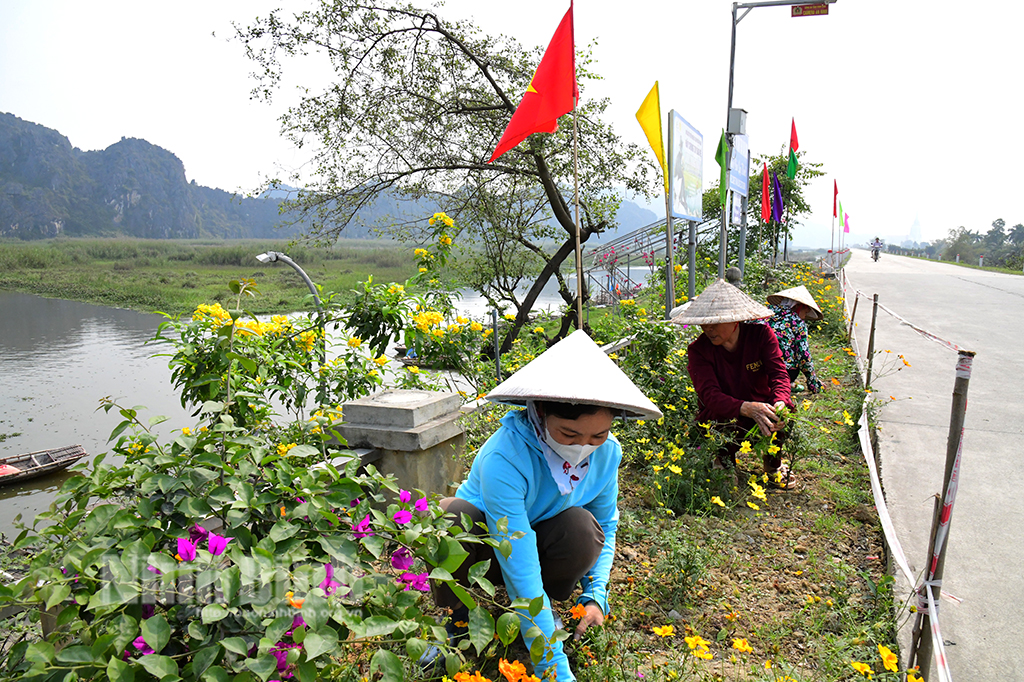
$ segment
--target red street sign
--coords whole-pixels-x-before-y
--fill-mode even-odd
[[[795,5],[791,7],[791,16],[796,17],[809,16],[828,15],[828,3],[819,3],[813,4]]]

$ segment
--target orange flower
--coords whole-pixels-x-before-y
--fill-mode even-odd
[[[285,594],[291,606],[297,609],[301,609],[304,602],[304,598],[294,598],[294,593],[290,591]]]
[[[500,673],[504,676],[507,682],[520,682],[526,673],[525,666],[517,660],[510,663],[510,662],[504,659],[500,659],[498,668]]]
[[[841,384],[840,383],[835,377],[831,378],[832,383],[837,386]]]
[[[584,606],[580,604],[576,604],[576,605],[572,607],[570,611],[570,615],[574,618],[581,619],[586,616],[586,610]]]

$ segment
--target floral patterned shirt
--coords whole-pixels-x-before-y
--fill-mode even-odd
[[[776,335],[782,355],[788,369],[804,373],[807,377],[808,389],[813,393],[819,392],[822,386],[816,375],[807,339],[808,332],[806,323],[797,316],[792,310],[775,305],[768,304],[773,311],[773,317],[757,321],[771,327]]]

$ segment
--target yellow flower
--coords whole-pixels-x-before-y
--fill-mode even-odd
[[[801,405],[801,406],[804,411],[808,411],[812,407],[812,403],[808,400],[804,400]]]
[[[758,505],[750,501],[747,501],[746,503],[748,507],[749,507],[755,510],[759,510],[760,509]]]
[[[725,508],[726,506],[719,496],[712,496],[710,501],[714,504],[719,506]]]
[[[540,326],[536,327],[532,330],[532,331],[539,334],[544,333],[544,328]]]
[[[182,435],[187,436],[193,435],[191,429],[186,427],[181,429],[182,433]]]
[[[733,641],[732,648],[744,653],[752,653],[753,649],[745,638],[734,638]]]
[[[855,661],[851,661],[851,666],[858,672],[865,676],[869,679],[872,679],[873,671],[871,667],[867,664]]]
[[[448,330],[450,333],[457,334],[461,332],[462,330],[461,326],[457,324],[453,324],[449,325]]]
[[[362,340],[356,337],[351,337],[348,341],[348,346],[353,348],[357,348],[361,346]]]
[[[414,255],[418,257],[422,257],[428,255],[429,252],[425,249],[421,248],[418,248],[414,250]]]
[[[706,649],[698,649],[693,652],[693,655],[698,658],[705,660],[712,660],[714,657],[712,653]]]
[[[677,475],[683,474],[682,473],[682,469],[678,466],[673,464],[668,466],[668,469],[673,473]]]
[[[892,672],[898,672],[898,658],[890,649],[882,645],[878,645],[878,650],[882,660],[884,668]]]
[[[387,356],[382,355],[374,358],[373,362],[382,368],[388,361]]]
[[[657,635],[661,637],[668,637],[674,635],[674,626],[670,624],[671,625],[659,626],[653,626],[652,631]]]
[[[684,637],[684,640],[691,650],[699,647],[705,649],[709,648],[710,642],[697,635],[688,637]]]
[[[475,321],[474,321],[470,323],[470,330],[474,332],[478,332],[482,330],[483,328],[481,324]]]
[[[752,452],[751,443],[748,441],[742,441],[739,451],[740,454],[748,454]]]
[[[439,242],[444,245],[448,246],[452,244],[452,240],[450,236],[446,235],[441,235],[440,239],[439,237]]]
[[[773,455],[779,452],[781,448],[779,446],[773,445],[769,445],[768,450],[767,448],[769,455]]]
[[[427,272],[427,268],[425,267],[419,267],[419,269],[418,269],[420,273],[425,273]]]
[[[414,365],[412,365],[407,367],[410,373],[416,374],[420,373],[420,368]]]
[[[516,317],[514,315],[510,314],[506,314],[503,316],[505,320],[510,321],[515,321]]]
[[[843,410],[844,423],[849,426],[853,426],[855,424],[852,420],[851,415],[847,412],[849,411]]]
[[[912,671],[908,671],[907,678],[906,682],[923,682],[923,678],[919,677],[916,673]]]

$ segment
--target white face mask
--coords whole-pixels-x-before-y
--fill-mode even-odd
[[[557,442],[552,436],[545,423],[544,434],[544,441],[558,456],[573,466],[577,466],[600,446],[590,444],[582,445],[568,445]]]

